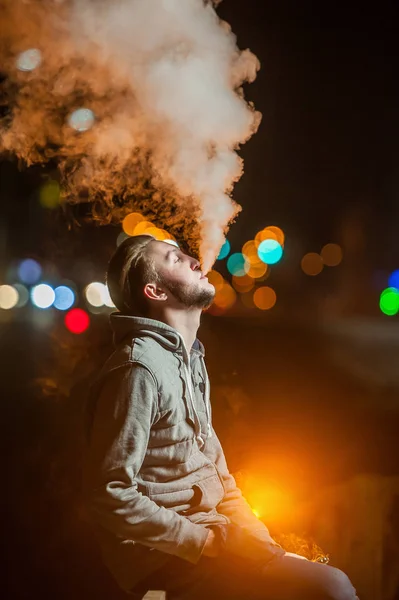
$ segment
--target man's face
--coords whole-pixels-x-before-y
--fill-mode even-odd
[[[188,308],[196,308],[203,309],[209,307],[212,302],[215,295],[215,288],[202,273],[199,262],[195,258],[191,257],[184,253],[177,247],[171,244],[160,241],[155,241],[150,243],[147,250],[148,256],[153,262],[154,268],[160,280],[160,285],[167,292],[168,300],[175,301]]]

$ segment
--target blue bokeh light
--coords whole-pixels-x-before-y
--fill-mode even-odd
[[[250,266],[245,256],[241,253],[233,253],[229,258],[227,262],[227,268],[230,274],[239,277],[245,276],[248,271]]]
[[[37,48],[33,48],[25,51],[19,54],[16,64],[18,69],[25,72],[32,71],[40,65],[42,60],[42,56],[40,50],[36,49]]]
[[[231,248],[230,242],[227,240],[226,240],[220,250],[217,260],[221,260],[225,258],[229,255]]]
[[[26,259],[21,262],[18,268],[18,276],[22,282],[29,285],[34,284],[38,282],[40,278],[42,273],[42,269],[39,263],[33,259]]]
[[[62,285],[57,287],[54,291],[55,291],[55,299],[53,304],[55,308],[62,311],[67,310],[72,307],[75,301],[75,295],[73,291],[67,286]]]
[[[388,282],[388,286],[392,288],[395,288],[399,290],[399,270],[395,270],[390,276]]]
[[[258,247],[258,255],[261,261],[269,265],[275,264],[281,260],[283,253],[283,249],[280,243],[275,240],[271,239],[266,239],[261,242]]]
[[[68,122],[70,126],[79,132],[84,132],[90,129],[93,125],[95,121],[95,117],[93,112],[89,109],[85,108],[79,108],[70,114],[68,118]]]

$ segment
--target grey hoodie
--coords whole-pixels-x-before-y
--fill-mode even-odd
[[[105,364],[92,388],[87,407],[88,444],[84,472],[84,489],[86,506],[97,533],[105,562],[122,588],[129,590],[141,579],[164,564],[172,554],[195,564],[200,559],[208,533],[207,527],[217,524],[234,523],[244,528],[259,540],[274,545],[267,529],[255,516],[229,472],[221,445],[212,426],[209,381],[204,361],[204,348],[197,339],[189,353],[176,329],[157,321],[114,313],[111,317],[116,349]]]

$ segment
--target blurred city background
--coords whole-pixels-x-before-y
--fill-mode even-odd
[[[211,383],[214,418],[229,464],[252,507],[273,534],[315,542],[352,579],[362,600],[399,600],[399,367],[399,201],[399,160],[397,4],[386,2],[373,10],[350,3],[343,7],[322,7],[306,2],[301,11],[287,3],[241,3],[224,1],[218,11],[237,35],[240,47],[251,47],[263,66],[247,94],[264,116],[259,132],[241,150],[246,170],[233,195],[244,208],[232,228],[209,277],[217,289],[215,303],[204,316],[199,338],[204,342]],[[103,568],[80,504],[81,410],[89,381],[113,348],[108,318],[113,309],[104,282],[107,262],[117,244],[128,235],[146,232],[185,246],[178,229],[170,231],[136,207],[117,225],[97,225],[87,205],[61,206],[60,178],[55,164],[27,167],[8,155],[0,163],[0,340],[6,506],[3,511],[6,549],[7,599],[23,599],[37,595],[77,600],[124,597]]]

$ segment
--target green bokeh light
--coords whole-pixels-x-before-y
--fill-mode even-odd
[[[380,300],[380,309],[385,315],[392,316],[396,315],[399,311],[399,293],[398,289],[390,287],[386,289],[381,293]]]

